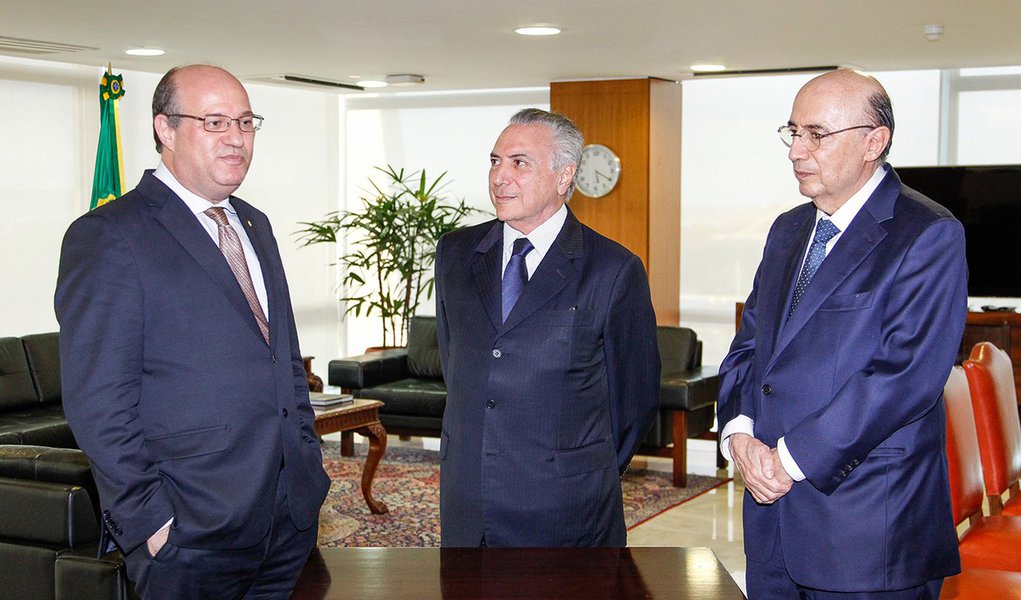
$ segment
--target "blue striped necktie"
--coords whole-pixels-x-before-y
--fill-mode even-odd
[[[515,239],[511,257],[506,266],[502,282],[502,309],[503,321],[505,322],[514,305],[520,296],[528,279],[528,275],[525,257],[534,247],[527,237]]]

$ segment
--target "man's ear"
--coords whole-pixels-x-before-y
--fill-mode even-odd
[[[889,143],[891,138],[891,133],[888,127],[880,126],[868,133],[865,157],[867,162],[877,161]]]
[[[576,169],[576,165],[569,164],[561,168],[557,188],[558,195],[562,196],[566,195],[568,189],[574,177]]]
[[[161,114],[154,116],[154,128],[163,146],[173,152],[174,146],[174,141],[176,133],[176,129],[171,126],[169,118],[166,115]]]

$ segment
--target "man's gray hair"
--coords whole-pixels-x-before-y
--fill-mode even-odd
[[[509,125],[542,125],[550,129],[553,137],[554,145],[550,170],[556,170],[567,165],[573,165],[577,167],[581,159],[581,155],[584,142],[583,135],[574,123],[567,117],[561,114],[536,108],[527,108],[519,111],[510,118]],[[575,187],[573,179],[566,193],[566,199],[570,199]]]
[[[894,128],[894,119],[892,102],[885,90],[873,93],[868,99],[868,103],[866,109],[866,116],[878,127],[880,126],[887,127],[890,132],[890,139],[879,158],[885,160],[889,153],[892,143]]]

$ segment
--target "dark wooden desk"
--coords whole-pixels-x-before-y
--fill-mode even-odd
[[[636,548],[349,548],[320,549],[313,552],[292,595],[292,600],[323,600],[347,598],[360,600],[439,599],[520,599],[539,600],[547,598],[589,600],[665,599],[678,600],[744,599],[744,595],[711,550],[707,548],[640,547]]]

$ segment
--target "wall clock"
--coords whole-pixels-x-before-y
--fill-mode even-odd
[[[582,157],[575,176],[575,183],[578,191],[589,197],[596,198],[602,197],[610,193],[618,183],[621,172],[621,162],[618,156],[608,147],[598,144],[592,144],[585,147],[582,152]]]

